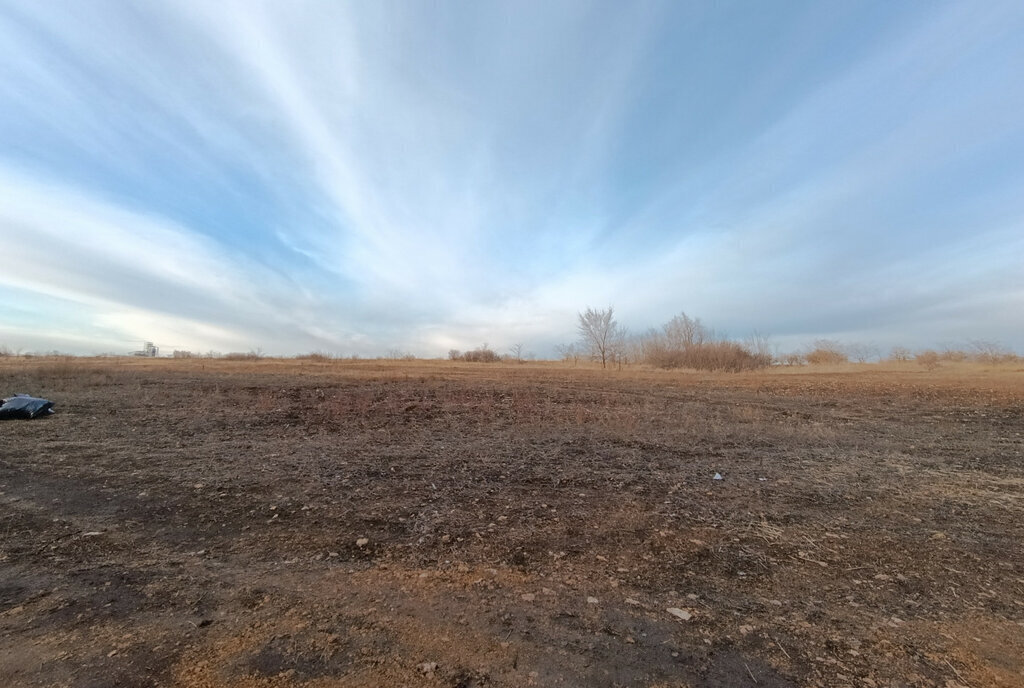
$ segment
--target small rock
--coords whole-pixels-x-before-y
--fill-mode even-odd
[[[590,596],[589,595],[586,599],[586,600],[588,604],[598,604],[599,602],[598,598]]]
[[[364,547],[369,543],[369,539],[364,537],[363,537],[356,539],[356,543],[357,547],[363,548]]]
[[[628,604],[635,606],[641,606],[642,604],[640,601],[632,598],[627,597],[624,601]]]
[[[692,613],[687,610],[683,609],[672,607],[666,609],[667,612],[676,617],[682,620],[687,621],[693,618]]]
[[[521,595],[521,600],[528,602],[533,602],[536,598],[535,593],[525,593]]]
[[[435,662],[424,662],[416,666],[418,671],[428,677],[433,677],[434,674],[438,667],[438,664]]]

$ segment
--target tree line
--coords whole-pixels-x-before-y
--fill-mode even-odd
[[[944,362],[973,361],[985,364],[1017,362],[1021,359],[1011,350],[989,340],[971,340],[964,349],[948,345],[941,351],[926,349],[915,353],[902,346],[894,346],[886,358],[875,345],[860,343],[844,343],[831,339],[818,339],[804,351],[779,354],[774,353],[767,336],[757,333],[742,341],[732,340],[682,311],[659,328],[651,328],[637,335],[632,334],[615,319],[613,308],[597,309],[589,308],[577,314],[577,341],[556,348],[563,361],[577,363],[582,357],[601,364],[603,368],[631,363],[641,363],[661,368],[683,368],[713,371],[734,371],[753,370],[774,365],[823,365],[886,360],[897,362],[914,361],[930,369]]]
[[[689,368],[701,370],[741,371],[767,367],[774,362],[765,337],[756,335],[743,344],[718,335],[697,318],[692,318],[684,312],[675,316],[660,328],[654,328],[634,337],[614,318],[614,308],[598,309],[589,307],[578,314],[577,332],[579,336],[577,341],[559,348],[559,352],[563,359],[572,359],[575,363],[582,354],[602,364],[602,368],[636,362],[663,368]]]

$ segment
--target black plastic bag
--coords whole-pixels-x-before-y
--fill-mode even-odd
[[[52,409],[54,402],[44,399],[20,394],[4,401],[0,408],[0,420],[17,419],[32,419],[42,415],[46,415],[54,413]]]

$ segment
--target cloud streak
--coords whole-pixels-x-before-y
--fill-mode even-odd
[[[684,309],[738,336],[756,328],[787,340],[842,335],[912,345],[982,336],[1024,348],[1022,261],[1024,257],[1024,97],[1014,82],[1024,68],[1024,14],[1015,3],[899,8],[788,6],[784,11],[653,3],[627,5],[568,2],[512,13],[495,6],[305,3],[179,2],[147,6],[11,3],[0,10],[0,282],[12,303],[0,311],[0,340],[45,350],[58,340],[79,351],[118,349],[127,341],[156,339],[185,348],[295,353],[317,349],[369,355],[397,347],[430,356],[488,341],[500,347],[522,340],[542,353],[572,336],[575,311],[610,302],[638,330]]]

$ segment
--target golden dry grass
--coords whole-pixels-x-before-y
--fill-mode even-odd
[[[2,685],[144,685],[220,686],[473,685],[743,685],[753,676],[760,686],[828,685],[1019,686],[1024,606],[1024,461],[1024,369],[949,362],[933,370],[906,363],[779,368],[737,375],[629,368],[620,371],[556,363],[476,364],[430,361],[4,358],[0,359],[0,389],[54,398],[58,413],[46,420],[0,424],[0,652]],[[694,617],[684,624],[664,610],[685,607]],[[422,662],[438,663],[433,677],[416,669]]]

